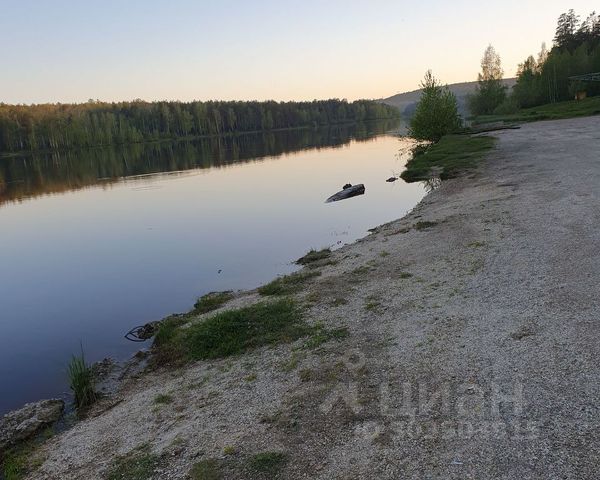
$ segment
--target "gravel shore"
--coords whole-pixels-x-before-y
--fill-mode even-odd
[[[130,458],[143,452],[153,463],[151,479],[186,479],[193,465],[206,460],[227,479],[266,478],[299,479],[596,479],[600,462],[600,300],[598,295],[600,279],[600,117],[525,124],[521,129],[495,132],[498,142],[476,173],[443,183],[404,218],[382,226],[367,237],[334,252],[330,262],[294,296],[307,308],[306,321],[348,330],[348,335],[306,349],[302,340],[221,360],[199,362],[176,370],[160,370],[131,379],[90,418],[51,439],[36,453],[41,466],[32,479],[104,479],[119,459]],[[260,452],[282,452],[277,470],[261,472],[251,460]],[[250,304],[260,299],[258,292],[240,292],[224,309]],[[158,395],[167,395],[169,402],[156,402]]]

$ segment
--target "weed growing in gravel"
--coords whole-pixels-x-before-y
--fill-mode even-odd
[[[317,323],[311,330],[310,337],[303,343],[303,348],[308,349],[314,349],[333,339],[340,340],[349,336],[349,332],[347,328],[327,329],[322,323]]]
[[[228,445],[223,448],[223,454],[226,455],[233,455],[238,452],[237,451],[236,447],[229,445]]]
[[[431,221],[418,221],[414,226],[414,228],[418,231],[424,230],[426,229],[431,228],[437,225],[437,222]]]
[[[476,241],[467,245],[467,247],[472,248],[480,248],[485,246],[487,244],[484,242],[480,241]]]
[[[327,259],[331,256],[332,252],[329,248],[327,248],[320,250],[316,250],[312,249],[305,255],[297,260],[295,264],[304,265],[308,265],[316,262],[320,262]]]
[[[200,297],[194,305],[194,313],[201,314],[209,312],[214,310],[220,307],[225,303],[233,298],[233,293],[230,291],[225,291],[223,292],[212,292]]]
[[[314,271],[308,272],[299,272],[278,278],[263,286],[259,287],[258,292],[264,296],[277,296],[288,295],[299,292],[306,282],[312,278],[320,275],[320,272]]]
[[[149,445],[144,444],[126,455],[117,457],[114,463],[106,475],[106,480],[147,480],[153,477],[154,471],[159,464],[160,460],[159,456],[151,452]]]
[[[171,404],[174,400],[172,396],[168,394],[159,394],[154,398],[153,403],[157,405],[162,405]]]
[[[364,307],[366,311],[376,312],[380,310],[381,306],[381,302],[374,300],[373,300],[366,302]]]
[[[192,480],[219,480],[223,478],[223,476],[220,462],[216,459],[205,459],[195,464],[192,468],[189,474]]]
[[[287,462],[288,459],[286,454],[282,452],[262,452],[251,457],[248,461],[249,467],[256,472],[266,474],[272,477],[277,475],[283,468]]]

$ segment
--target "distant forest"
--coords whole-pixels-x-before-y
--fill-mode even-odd
[[[318,128],[285,130],[235,135],[202,137],[177,141],[138,143],[81,150],[53,150],[9,156],[0,161],[0,206],[5,202],[17,201],[30,197],[79,189],[98,184],[107,185],[121,178],[126,177],[213,167],[223,167],[239,163],[260,161],[266,157],[276,157],[283,154],[314,148],[338,148],[352,141],[368,141],[376,135],[399,127],[401,121],[397,118],[365,123],[361,122],[340,124]]]
[[[543,104],[573,99],[576,93],[586,92],[588,96],[600,95],[600,82],[584,82],[571,81],[569,77],[591,73],[600,72],[600,17],[593,12],[582,21],[573,9],[559,16],[553,47],[549,52],[543,47],[537,58],[530,56],[519,66],[517,82],[512,93],[513,98],[519,107],[523,108],[537,106]]]
[[[92,101],[82,104],[11,105],[0,103],[0,152],[13,152],[62,149],[129,144],[156,140],[218,135],[238,132],[267,131],[279,129],[322,126],[393,118],[400,115],[396,108],[372,101],[362,100],[351,102],[344,100],[333,99],[323,101],[301,102],[214,101],[202,102],[148,102],[137,100],[131,102],[111,103]]]

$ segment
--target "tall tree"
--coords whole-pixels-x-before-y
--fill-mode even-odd
[[[554,41],[555,46],[561,49],[566,49],[570,51],[574,49],[576,41],[576,33],[579,26],[580,18],[572,8],[568,12],[561,14],[558,20],[558,23],[555,34]]]
[[[478,76],[478,85],[474,94],[469,99],[469,108],[473,114],[478,115],[492,114],[497,107],[506,99],[506,88],[502,82],[504,72],[502,68],[501,58],[492,45],[488,45],[481,60],[481,71]]]

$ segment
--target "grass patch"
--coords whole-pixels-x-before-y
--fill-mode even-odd
[[[358,267],[351,271],[349,273],[347,280],[349,283],[354,284],[359,283],[366,280],[366,276],[375,268],[370,265],[364,265],[359,267]]]
[[[486,243],[481,241],[474,241],[476,242],[469,243],[467,246],[467,247],[472,248],[480,248],[486,246]]]
[[[153,403],[157,405],[162,405],[171,404],[174,400],[172,396],[168,394],[159,394],[154,398]]]
[[[0,451],[0,478],[7,480],[23,480],[27,478],[42,465],[45,459],[38,447],[55,434],[53,427],[46,427],[40,434],[29,440],[12,447],[4,451]]]
[[[303,345],[303,348],[308,349],[314,349],[333,339],[340,340],[349,336],[349,332],[347,328],[344,327],[335,329],[327,329],[322,323],[317,323],[312,329],[310,336]]]
[[[248,464],[253,471],[271,476],[277,475],[283,468],[287,462],[288,459],[286,454],[282,452],[263,452],[250,457]]]
[[[280,277],[263,286],[259,287],[258,292],[264,296],[275,296],[288,295],[299,292],[307,281],[315,277],[320,275],[320,272],[314,271],[307,272],[297,272],[286,276]]]
[[[302,313],[296,302],[290,299],[282,299],[274,302],[263,302],[239,309],[229,310],[215,315],[201,322],[195,323],[186,328],[174,328],[166,335],[156,338],[154,345],[156,353],[163,362],[172,364],[195,360],[220,358],[238,354],[251,349],[266,345],[292,341],[311,332],[310,328],[303,322]]]
[[[9,451],[4,456],[2,460],[2,468],[1,470],[4,480],[21,480],[26,478],[26,476],[30,471],[28,461],[27,462],[28,455],[21,452]]]
[[[442,180],[454,178],[475,167],[487,151],[493,147],[495,139],[488,136],[449,135],[443,137],[439,142],[425,146],[419,146],[414,150],[412,158],[407,162],[405,171],[401,173],[401,178],[408,182],[422,181],[430,179],[432,169],[437,169]]]
[[[97,399],[97,395],[95,391],[94,378],[91,367],[85,361],[83,350],[79,356],[73,355],[67,369],[70,387],[74,394],[75,405],[79,409],[87,407],[94,403]]]
[[[233,298],[233,291],[225,291],[223,292],[212,292],[205,295],[199,298],[194,305],[194,313],[201,314],[209,312],[214,310],[220,307],[228,301]]]
[[[413,275],[411,273],[402,271],[398,275],[398,277],[401,279],[407,279],[412,277]]]
[[[142,445],[126,455],[117,457],[113,465],[108,472],[106,476],[106,480],[148,480],[154,476],[154,471],[159,464],[159,456],[151,453],[148,445]]]
[[[377,311],[381,308],[381,304],[380,302],[375,300],[371,300],[371,301],[366,302],[364,307],[366,311]]]
[[[414,226],[414,228],[418,231],[419,231],[431,228],[437,225],[437,222],[429,221],[418,221]]]
[[[219,480],[223,478],[223,476],[220,462],[216,459],[205,459],[195,464],[190,471],[189,475],[192,480]]]
[[[313,249],[312,249],[305,255],[297,260],[295,263],[301,265],[308,265],[317,262],[321,262],[327,259],[331,256],[332,253],[329,247],[318,251]]]
[[[497,122],[529,122],[545,120],[550,120],[570,118],[595,115],[600,114],[600,96],[588,98],[580,101],[569,101],[543,105],[535,107],[520,110],[516,113],[507,115],[494,115],[475,117],[474,124],[481,124]]]

